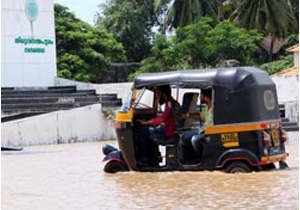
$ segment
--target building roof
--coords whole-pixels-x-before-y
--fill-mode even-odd
[[[288,69],[286,69],[282,71],[276,73],[271,76],[288,76],[299,75],[299,66],[295,66]]]
[[[285,50],[288,52],[299,52],[299,44],[297,44],[293,46]]]

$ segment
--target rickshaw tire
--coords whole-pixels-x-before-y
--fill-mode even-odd
[[[251,167],[247,163],[239,161],[235,161],[230,163],[226,166],[225,167],[224,171],[227,173],[248,173],[252,171]]]
[[[114,173],[128,171],[128,167],[124,164],[114,160],[113,161],[109,161],[105,166],[104,168],[104,172],[109,173]]]
[[[275,170],[276,168],[275,164],[274,163],[270,163],[268,164],[267,164],[263,166],[262,167],[263,171]]]

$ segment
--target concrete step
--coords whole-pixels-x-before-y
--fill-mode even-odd
[[[117,94],[115,93],[109,93],[105,94],[99,94],[100,103],[101,103],[103,107],[117,107],[122,105],[122,99],[118,98],[117,99]]]
[[[1,87],[1,91],[4,90],[14,90],[14,88],[12,87]]]
[[[284,117],[281,118],[283,124],[282,125],[283,129],[287,131],[299,131],[299,126],[297,122],[290,122],[290,120],[288,118]]]
[[[120,99],[114,99],[116,100],[112,100],[100,101],[100,103],[101,103],[103,107],[117,107],[122,105],[122,100]]]
[[[51,97],[53,96],[47,97],[48,96],[44,97],[40,97],[20,98],[2,98],[1,100],[1,104],[24,104],[31,103],[29,104],[44,103],[53,103],[76,102],[99,102],[100,100],[98,96],[74,96],[76,97],[69,96]]]
[[[117,98],[117,94],[111,93],[107,93],[109,94],[98,94],[99,97],[101,101],[116,100]]]
[[[289,119],[284,117],[281,117],[281,119],[283,123],[288,122],[289,122]]]
[[[67,87],[67,88],[48,89],[42,89],[26,90],[27,89],[21,90],[1,90],[1,95],[12,95],[29,94],[40,94],[57,93],[72,93],[76,92],[76,87],[74,88]]]
[[[68,85],[64,86],[47,86],[48,89],[66,89],[66,88],[70,89],[70,88],[75,90],[76,92],[77,88],[75,85],[71,85],[67,86]]]
[[[34,116],[42,114],[44,114],[47,112],[32,112],[28,113],[23,113],[17,114],[1,117],[1,123],[3,123],[11,121],[20,119]]]
[[[298,126],[298,123],[296,122],[283,122],[283,126],[285,127],[292,126]]]
[[[299,131],[299,126],[283,126],[283,129],[286,131]]]
[[[23,93],[17,92],[19,93],[7,94],[3,94],[1,95],[1,99],[6,98],[24,98],[43,97],[65,97],[69,96],[72,97],[87,96],[96,95],[96,91],[94,90],[80,90],[82,91],[70,92],[43,92],[45,93],[39,92]]]
[[[25,112],[34,112],[47,111],[52,110],[50,111],[57,110],[64,110],[78,107],[95,104],[100,102],[75,102],[68,102],[64,103],[47,103],[27,104],[5,104],[1,105],[1,110],[3,113],[12,112],[20,113]]]
[[[101,103],[103,107],[118,107],[122,105],[122,100],[118,98],[116,93],[112,93],[96,94],[96,90],[92,90],[88,89],[84,90],[77,90],[76,86],[53,86],[49,87],[35,87],[13,88],[9,87],[1,89],[1,111],[3,116],[9,116],[1,119],[4,121],[18,119],[38,114],[61,110],[66,110],[70,109],[94,104]]]
[[[1,92],[6,92],[27,91],[39,91],[54,90],[58,90],[56,91],[62,90],[60,91],[67,90],[71,90],[76,91],[77,89],[77,87],[73,85],[69,85],[71,86],[48,86],[30,87],[1,87]]]
[[[24,148],[20,147],[6,146],[1,146],[1,151],[20,151]]]

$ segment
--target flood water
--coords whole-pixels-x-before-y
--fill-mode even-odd
[[[107,174],[102,171],[103,168],[101,146],[108,143],[116,146],[116,141],[112,141],[26,147],[20,152],[1,152],[1,159],[1,188],[1,202],[2,210],[102,210],[160,209],[164,210],[235,209],[293,209],[299,209],[299,132],[289,132],[289,142],[285,145],[290,155],[286,161],[291,167],[286,170],[279,170],[264,172],[244,174],[226,174],[222,172],[162,172],[158,173],[142,172],[128,172],[113,174]]]

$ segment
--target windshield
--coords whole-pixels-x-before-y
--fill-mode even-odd
[[[133,102],[134,109],[135,108],[151,108],[153,107],[154,99],[154,92],[145,88],[141,89],[138,89],[137,92],[136,97]]]
[[[130,91],[126,98],[125,102],[123,103],[120,109],[121,112],[127,112],[130,108],[132,97],[132,91]]]
[[[121,112],[126,112],[130,109],[131,105],[131,103],[134,108],[148,108],[153,106],[154,96],[154,95],[153,91],[151,91],[145,88],[141,89],[136,90],[136,96],[135,98],[131,98],[133,97],[133,91],[130,91],[125,101],[122,105],[120,109]]]

